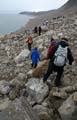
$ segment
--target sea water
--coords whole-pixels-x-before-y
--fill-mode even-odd
[[[17,30],[26,24],[31,17],[26,15],[16,14],[0,14],[0,35],[4,35],[15,31]]]

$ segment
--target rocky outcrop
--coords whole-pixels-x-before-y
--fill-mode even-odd
[[[8,103],[5,107],[5,103],[5,102],[2,103],[0,104],[0,109],[1,107],[1,104],[4,106],[1,110],[0,115],[0,119],[2,120],[6,119],[4,120],[18,120],[16,119],[21,120],[21,119],[23,120],[27,119],[25,120],[40,120],[38,116],[39,115],[35,115],[38,114],[34,111],[26,100],[27,99],[21,98],[20,99],[16,99],[12,102],[6,99],[7,104]]]
[[[77,101],[77,92],[76,92],[72,94],[62,105],[59,109],[59,111],[61,115],[62,120],[76,120],[77,118],[77,103],[76,105]]]
[[[22,119],[23,120],[27,119],[28,120],[38,120],[38,115],[40,119],[41,120],[58,120],[62,118],[65,120],[66,119],[71,120],[71,118],[69,117],[76,116],[76,103],[77,81],[77,29],[77,13],[72,14],[72,13],[67,16],[63,15],[56,17],[56,16],[52,19],[49,20],[47,25],[48,31],[42,31],[42,32],[40,36],[38,36],[38,33],[34,34],[32,29],[25,31],[26,28],[22,31],[16,33],[12,33],[0,39],[0,111],[1,109],[0,115],[1,119],[12,120]],[[74,57],[74,61],[72,66],[69,65],[68,62],[64,69],[64,73],[61,80],[62,80],[62,84],[61,88],[58,88],[54,86],[54,82],[56,74],[57,73],[54,73],[48,78],[47,85],[43,83],[43,76],[47,69],[49,61],[44,60],[45,56],[46,58],[47,49],[50,43],[50,40],[51,36],[58,40],[62,37],[67,37],[69,41],[69,45],[72,51]],[[32,49],[36,46],[38,46],[39,52],[40,52],[41,60],[38,64],[37,68],[33,69],[31,67],[31,62],[30,55],[28,50],[26,41],[29,33],[32,35],[33,39]],[[23,101],[19,98],[22,96],[25,102],[22,105]],[[34,109],[37,113],[35,117],[34,115]],[[27,105],[27,101],[29,102],[28,107]],[[69,103],[70,105],[66,104]]]
[[[70,0],[64,5],[63,5],[61,9],[67,10],[68,9],[72,8],[73,9],[77,7],[77,1],[75,0]]]
[[[42,77],[43,76],[46,70],[48,65],[48,61],[46,60],[42,60],[44,61],[39,62],[36,68],[29,71],[27,74],[29,77],[37,77],[35,78]],[[42,57],[43,57],[43,56],[42,55]]]
[[[28,94],[30,94],[30,95],[34,101],[36,103],[40,104],[44,99],[47,95],[48,93],[48,86],[43,84],[42,80],[37,79],[33,78],[31,78],[31,80],[30,78],[26,84],[26,86]]]
[[[27,56],[28,58],[30,53],[28,49],[24,49],[17,57],[16,55],[15,61],[17,64],[22,63],[26,58]]]

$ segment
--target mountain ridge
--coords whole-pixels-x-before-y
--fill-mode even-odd
[[[69,15],[72,15],[77,13],[77,0],[70,0],[68,1],[61,7],[55,10],[46,11],[42,12],[36,12],[35,15],[33,13],[32,15],[34,15],[34,17],[34,18],[29,20],[29,21],[26,25],[26,29],[31,29],[35,27],[36,26],[42,25],[44,22],[45,21],[47,20],[50,21],[54,18],[57,18],[61,16],[67,17],[65,16],[69,17]],[[30,15],[32,13],[28,14]]]
[[[57,9],[46,11],[32,12],[25,11],[18,13],[20,14],[24,14],[28,15],[39,16],[40,14],[40,16],[48,14],[52,13],[51,14],[58,12],[64,12],[68,11],[68,12],[72,11],[76,11],[77,9],[77,0],[68,0],[63,6]]]

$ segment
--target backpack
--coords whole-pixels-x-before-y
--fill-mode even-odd
[[[50,58],[52,51],[56,44],[56,41],[54,40],[49,47],[47,53],[46,58]]]
[[[28,43],[32,44],[33,42],[31,35],[28,39]]]
[[[57,52],[56,50],[54,57],[55,55],[54,60],[54,65],[59,66],[64,66],[66,62],[67,58],[67,47],[63,48],[60,44],[58,48],[57,50]]]

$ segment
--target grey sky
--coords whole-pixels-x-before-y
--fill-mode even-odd
[[[58,8],[64,4],[64,3],[68,1],[69,0],[0,0],[0,12],[7,11],[42,11],[54,9]]]

